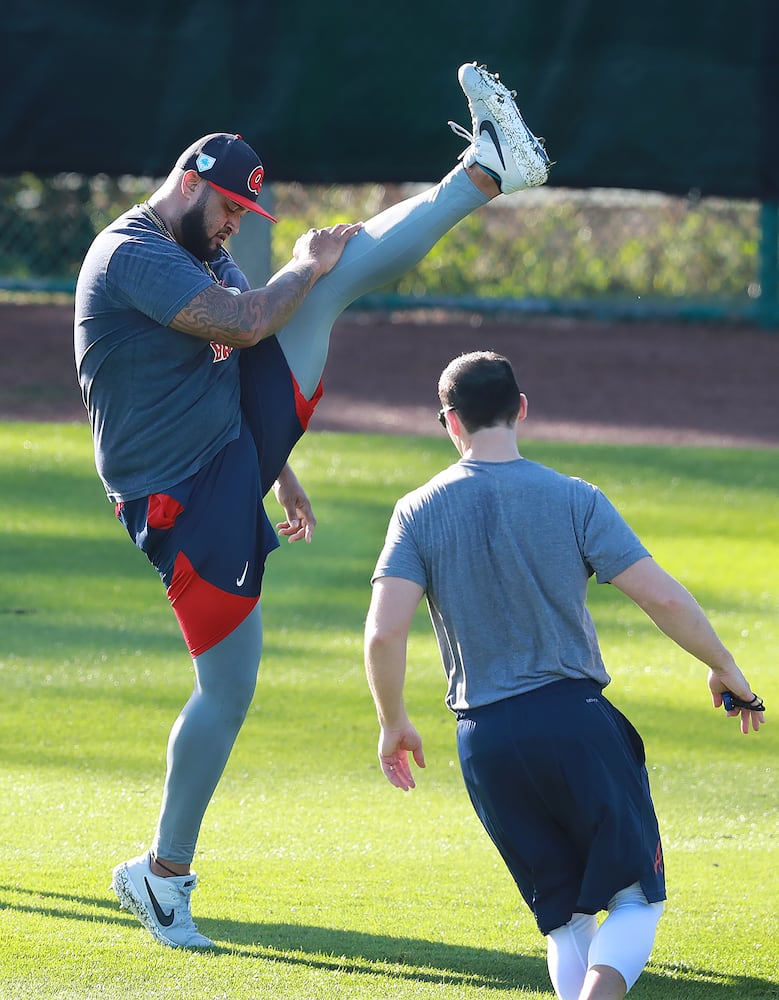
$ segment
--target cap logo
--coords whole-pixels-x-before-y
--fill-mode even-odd
[[[258,165],[251,173],[248,178],[247,183],[249,190],[258,196],[260,193],[264,177],[264,169],[262,165]]]
[[[198,156],[196,162],[196,168],[199,173],[205,172],[212,168],[216,162],[216,158],[202,152]]]

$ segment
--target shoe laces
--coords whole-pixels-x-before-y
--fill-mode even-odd
[[[189,913],[190,901],[192,893],[197,886],[197,880],[194,876],[183,883],[179,883],[172,887],[179,894],[180,904]]]
[[[464,127],[458,123],[450,120],[448,124],[451,129],[455,134],[471,143],[475,142],[475,136]]]
[[[192,916],[191,909],[191,895],[197,885],[197,880],[193,879],[192,881],[185,884],[179,884],[171,886],[171,890],[176,892],[178,896],[176,907],[176,924],[179,929],[185,930],[191,934],[200,934],[199,930]]]
[[[468,145],[459,155],[457,159],[461,159],[464,157],[471,145],[475,145],[475,136],[463,126],[456,122],[449,120],[448,124],[452,131],[459,137],[467,141]]]

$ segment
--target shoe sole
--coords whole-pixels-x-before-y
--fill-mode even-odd
[[[459,70],[458,77],[461,87],[471,105],[473,101],[480,101],[501,129],[507,144],[516,162],[523,167],[528,187],[540,186],[547,180],[551,164],[542,144],[525,123],[510,91],[489,72],[467,63]]]
[[[206,945],[187,945],[179,944],[165,937],[161,932],[138,893],[129,877],[126,866],[123,864],[114,869],[112,878],[111,887],[119,899],[120,908],[131,912],[160,944],[172,948],[184,948],[201,949],[215,946],[211,941]]]

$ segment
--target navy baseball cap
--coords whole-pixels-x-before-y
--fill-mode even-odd
[[[175,166],[183,170],[193,170],[210,184],[213,188],[242,206],[267,218],[274,222],[278,221],[257,203],[264,177],[264,168],[258,155],[238,134],[217,133],[204,136],[182,153]]]

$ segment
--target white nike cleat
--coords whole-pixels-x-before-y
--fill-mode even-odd
[[[154,875],[150,867],[149,852],[114,867],[111,886],[119,900],[121,908],[131,911],[141,922],[157,941],[166,946],[177,948],[205,948],[213,946],[213,942],[199,932],[192,918],[190,908],[190,896],[198,881],[195,874],[165,878]]]
[[[508,90],[500,81],[497,74],[490,74],[486,68],[473,63],[462,65],[458,72],[458,80],[467,98],[472,120],[472,134],[455,122],[448,123],[456,134],[468,140],[470,145],[461,155],[464,165],[478,164],[495,177],[502,193],[506,194],[541,185],[546,182],[551,164],[542,142],[527,127],[515,102],[516,93]]]

